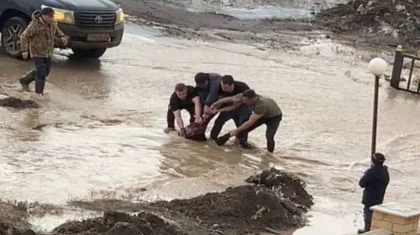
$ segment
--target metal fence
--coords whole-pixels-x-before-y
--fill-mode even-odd
[[[415,69],[416,61],[420,61],[420,57],[403,53],[402,51],[402,47],[399,45],[396,50],[391,78],[391,82],[390,83],[393,88],[406,91],[413,93],[420,94],[420,67],[419,72],[417,76],[412,74]],[[406,58],[410,61],[409,66],[409,72],[408,79],[401,76],[405,66],[404,62]]]

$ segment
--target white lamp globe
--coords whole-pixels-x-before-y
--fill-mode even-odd
[[[387,66],[387,62],[381,58],[374,58],[369,62],[368,67],[369,72],[376,76],[379,76],[384,74],[386,70]]]

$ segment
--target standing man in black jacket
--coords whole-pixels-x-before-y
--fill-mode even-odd
[[[366,171],[362,177],[359,182],[360,187],[364,188],[362,203],[364,206],[364,229],[361,229],[357,232],[360,234],[370,231],[372,216],[373,213],[370,207],[384,203],[383,202],[387,186],[389,182],[389,175],[387,166],[383,165],[385,158],[383,154],[379,153],[375,153],[371,158],[372,163],[370,168]]]
[[[236,107],[232,106],[232,103],[229,103],[217,108],[219,115],[215,121],[210,136],[211,139],[216,140],[226,122],[232,119],[237,127],[248,120],[251,114],[250,110],[245,104],[241,104]],[[240,94],[250,88],[246,83],[240,81],[236,81],[231,75],[224,75],[221,79],[221,81],[215,90],[211,91],[209,95],[209,98],[206,102],[206,106],[212,107],[217,101],[227,97],[232,97],[236,95]],[[210,107],[210,114],[204,107],[204,117],[208,122],[217,114],[214,114]],[[247,134],[242,137],[241,145],[247,145],[247,139],[248,135]]]

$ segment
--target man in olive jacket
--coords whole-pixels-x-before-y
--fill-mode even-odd
[[[54,48],[54,40],[59,37],[65,46],[67,43],[67,38],[64,34],[58,27],[54,19],[54,10],[51,8],[43,8],[41,11],[35,11],[32,15],[32,20],[21,36],[21,40],[22,58],[26,60],[30,56],[34,61],[35,65],[35,69],[31,71],[20,79],[19,80],[22,86],[23,90],[29,90],[29,84],[35,80],[35,93],[42,96],[44,94],[45,80],[49,74],[51,66],[51,60]]]
[[[371,158],[371,168],[367,169],[362,177],[359,182],[359,187],[364,188],[363,195],[362,203],[364,206],[364,228],[359,230],[358,233],[361,234],[370,231],[372,217],[373,211],[369,208],[376,205],[382,204],[384,199],[385,193],[390,180],[390,178],[387,166],[383,165],[385,158],[384,154],[379,153],[375,153]]]

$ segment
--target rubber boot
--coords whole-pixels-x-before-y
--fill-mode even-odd
[[[42,95],[44,94],[45,80],[37,79],[35,81],[35,93]]]
[[[30,92],[29,85],[29,84],[35,80],[36,74],[36,70],[33,70],[31,71],[20,78],[19,77],[19,81],[22,87],[22,90]]]
[[[169,134],[171,132],[176,131],[176,129],[171,127],[168,127],[164,129],[164,133]]]
[[[370,231],[370,226],[371,226],[369,222],[368,221],[364,221],[364,229],[360,229],[358,230],[358,234],[362,234]]]
[[[230,133],[227,133],[222,136],[217,138],[215,141],[218,146],[221,146],[225,144],[230,138]]]
[[[253,149],[253,146],[252,145],[248,143],[247,138],[239,138],[239,142],[242,148],[245,149]]]

